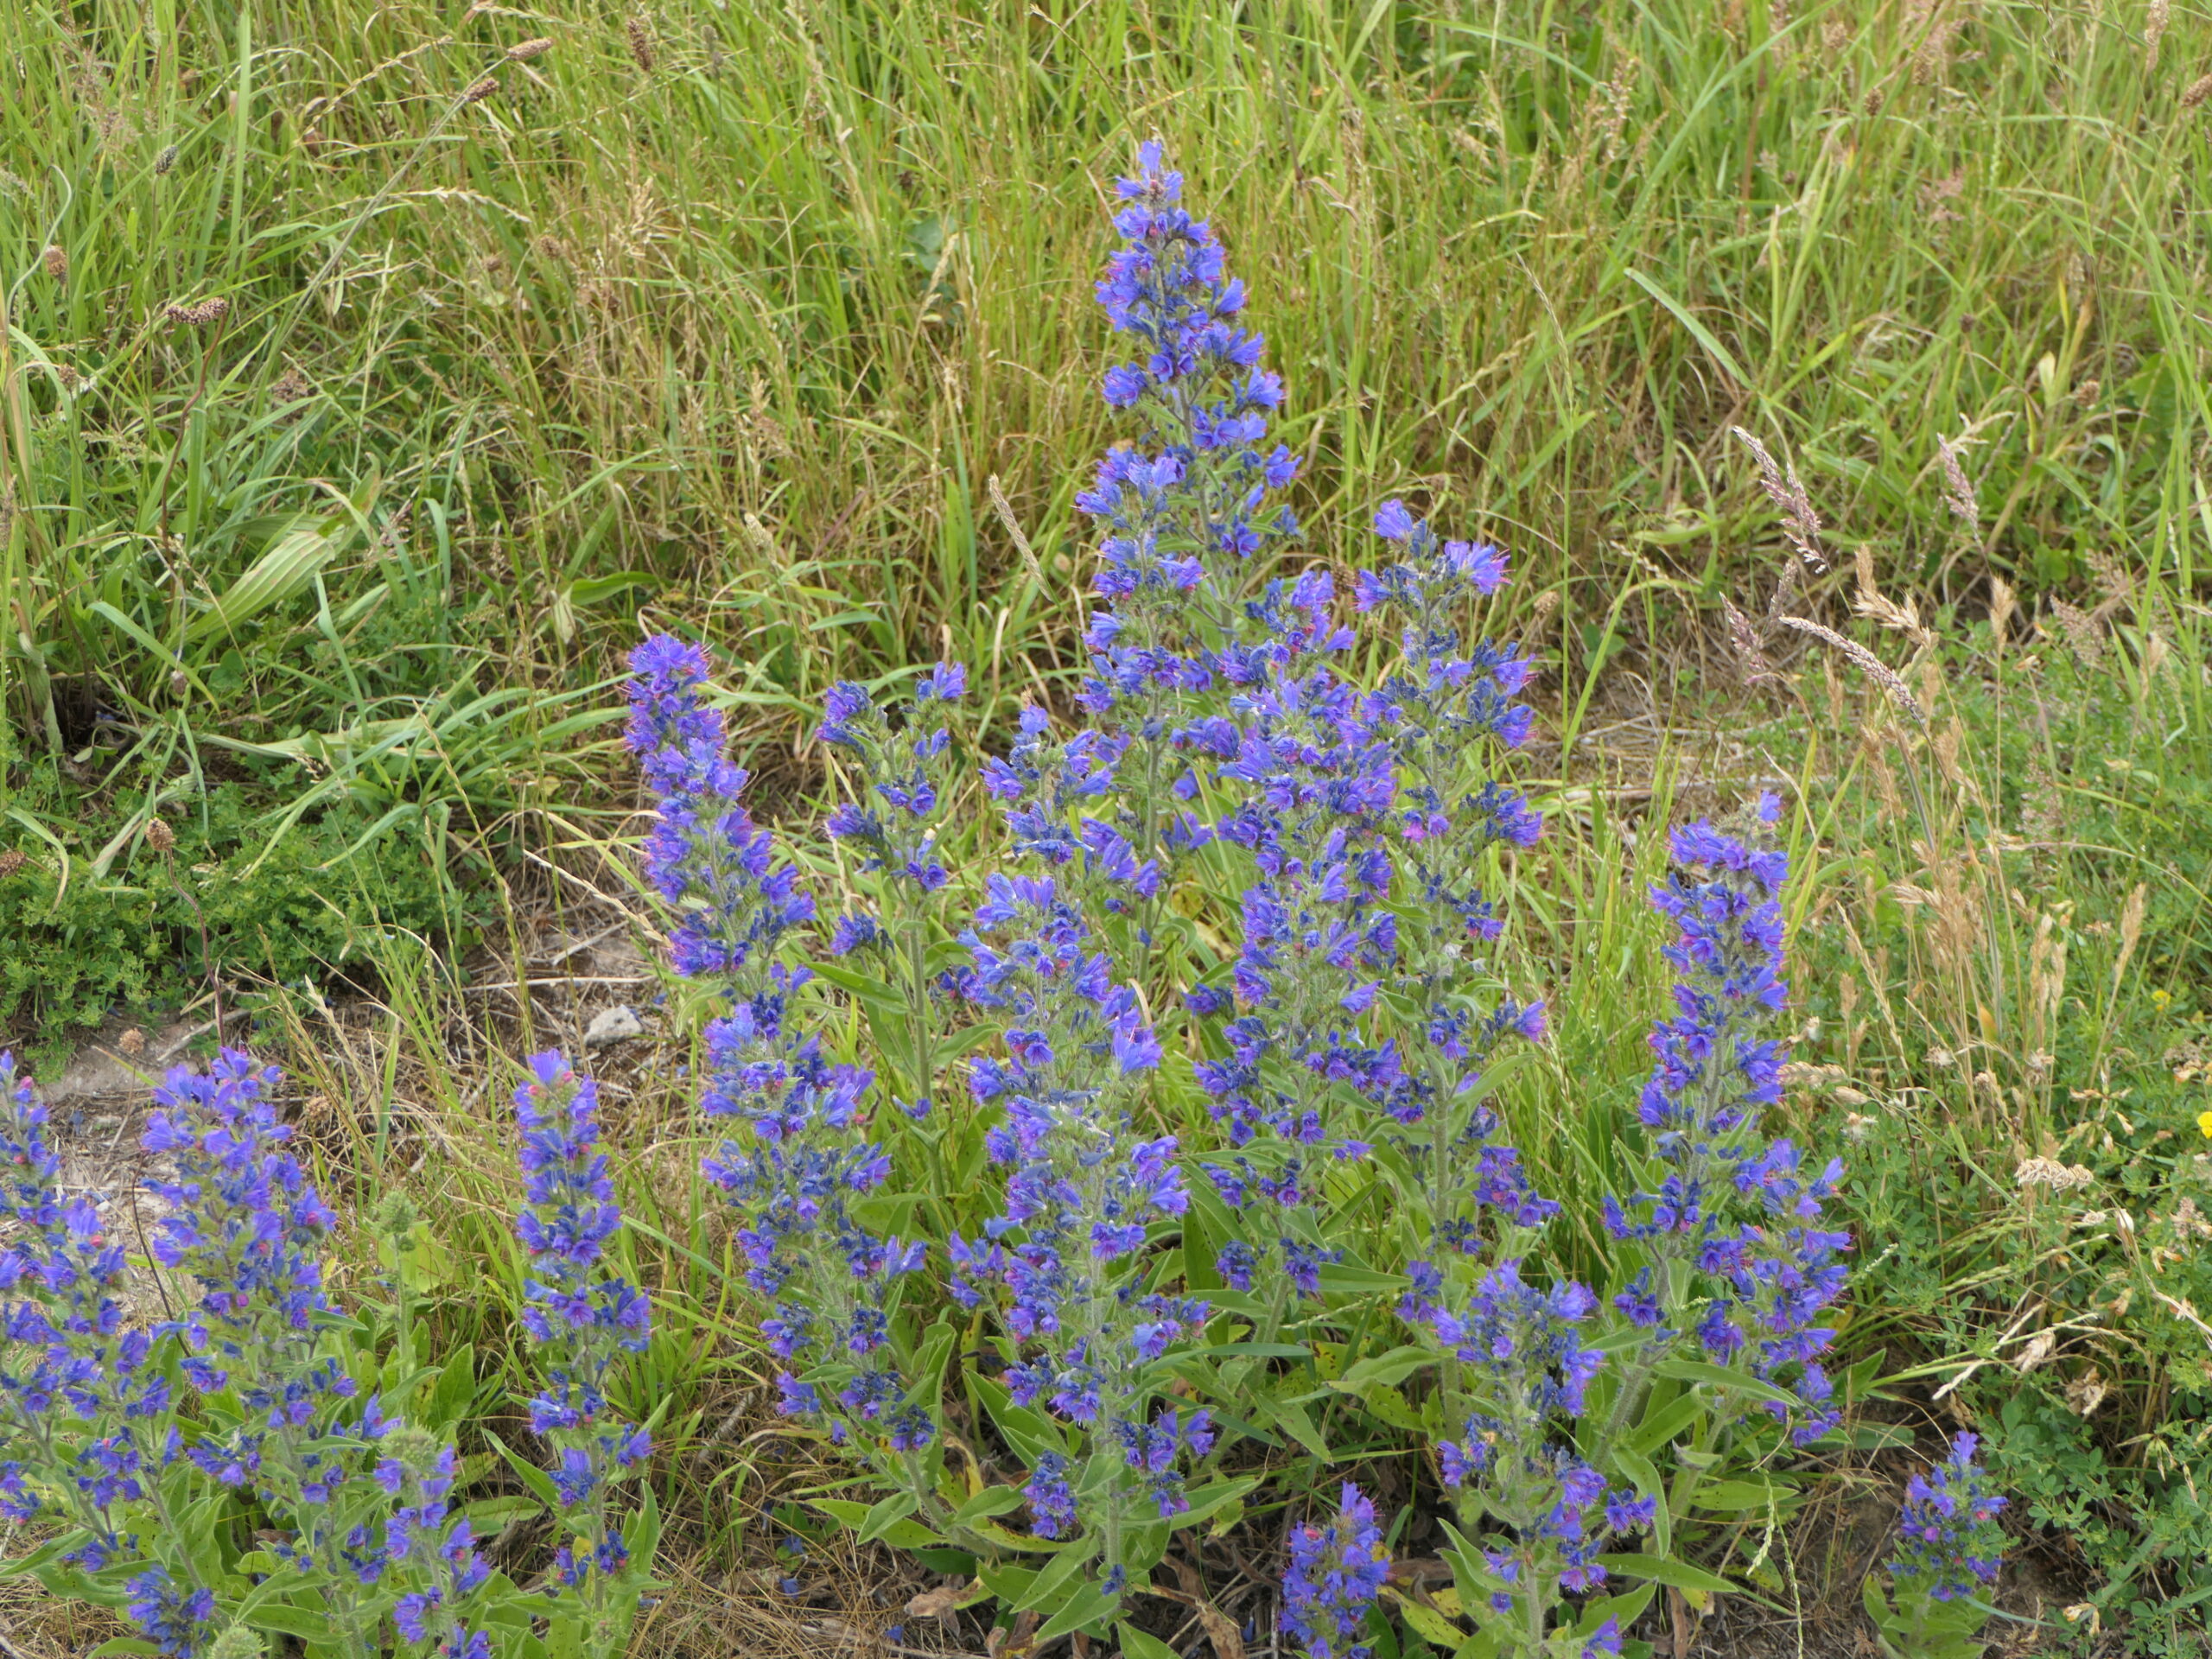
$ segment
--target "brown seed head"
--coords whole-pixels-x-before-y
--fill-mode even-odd
[[[477,104],[493,96],[499,89],[497,78],[487,75],[470,86],[461,95],[460,102],[464,106]]]
[[[550,49],[554,43],[550,37],[537,37],[520,42],[510,48],[505,55],[510,61],[526,62],[533,60]]]
[[[157,817],[149,821],[144,832],[144,837],[147,843],[156,853],[165,856],[173,852],[176,843],[175,833],[163,820]]]
[[[163,148],[157,156],[154,167],[155,173],[158,175],[165,175],[173,170],[179,155],[179,146],[171,143]]]
[[[0,852],[0,880],[11,876],[22,868],[29,861],[26,855],[19,849],[11,849]]]
[[[2192,82],[2182,93],[2180,100],[2182,107],[2186,110],[2195,110],[2212,99],[2212,73],[2209,73]]]
[[[627,21],[626,30],[630,52],[639,70],[649,74],[653,71],[656,60],[653,39],[645,18],[634,16]]]
[[[58,245],[49,245],[42,251],[41,262],[47,275],[56,283],[65,282],[69,270],[67,251]]]
[[[226,317],[230,306],[229,300],[220,296],[213,296],[205,300],[188,304],[171,301],[165,308],[165,315],[172,327],[207,327]]]

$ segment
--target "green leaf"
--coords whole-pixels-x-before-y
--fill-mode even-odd
[[[1792,1502],[1798,1495],[1795,1488],[1783,1484],[1770,1484],[1735,1480],[1716,1480],[1699,1486],[1691,1504],[1694,1509],[1726,1512],[1777,1508]]]
[[[239,1616],[253,1629],[295,1637],[304,1643],[320,1643],[329,1642],[334,1632],[326,1615],[281,1602],[273,1602],[258,1607],[241,1608]]]
[[[485,1433],[486,1440],[531,1491],[549,1510],[558,1513],[562,1507],[558,1491],[547,1473],[505,1444],[497,1435],[487,1429]]]
[[[1137,1630],[1125,1620],[1116,1625],[1116,1633],[1125,1659],[1181,1659],[1173,1649],[1160,1639]]]
[[[1580,1618],[1574,1627],[1577,1637],[1586,1637],[1593,1633],[1609,1618],[1615,1619],[1621,1629],[1627,1630],[1642,1614],[1656,1595],[1656,1583],[1648,1581],[1633,1589],[1617,1594],[1594,1599],[1584,1604]]]
[[[1715,336],[1694,315],[1655,281],[1630,265],[1624,273],[1670,313],[1738,385],[1747,392],[1753,388],[1753,383]]]
[[[1638,1554],[1607,1554],[1597,1558],[1607,1569],[1680,1589],[1710,1593],[1738,1593],[1738,1586],[1721,1576],[1669,1556]]]
[[[972,1495],[960,1505],[954,1516],[955,1524],[965,1527],[982,1519],[1005,1514],[1020,1507],[1026,1500],[1021,1488],[1009,1484],[995,1484]]]
[[[440,1373],[423,1412],[423,1426],[435,1430],[454,1424],[465,1416],[476,1391],[473,1344],[464,1342],[456,1349]]]
[[[1790,1406],[1800,1404],[1797,1396],[1738,1370],[1691,1359],[1675,1359],[1664,1362],[1656,1368],[1657,1375],[1679,1380],[1696,1382],[1749,1395],[1755,1399]]]
[[[1312,1454],[1325,1463],[1333,1460],[1329,1447],[1304,1408],[1294,1401],[1272,1400],[1260,1402],[1263,1414],[1271,1422]]]
[[[1365,1292],[1392,1292],[1404,1289],[1411,1281],[1406,1275],[1367,1268],[1347,1263],[1325,1263],[1319,1269],[1319,1286],[1324,1293],[1352,1294]]]
[[[159,1656],[162,1650],[152,1643],[137,1638],[124,1637],[111,1639],[92,1650],[86,1659],[119,1659],[119,1656]]]
[[[965,1374],[971,1393],[1025,1462],[1033,1466],[1039,1456],[1048,1452],[1066,1454],[1067,1440],[1058,1428],[1036,1411],[1015,1404],[1004,1383],[970,1369]]]
[[[868,1510],[857,1532],[857,1542],[867,1543],[882,1539],[892,1527],[912,1515],[918,1506],[918,1496],[910,1491],[892,1493],[876,1503]]]
[[[659,585],[658,579],[649,573],[637,570],[625,570],[606,575],[581,579],[570,584],[567,589],[571,605],[588,607],[632,588],[653,588]]]
[[[650,1572],[662,1530],[662,1522],[656,1496],[649,1484],[645,1489],[641,1503],[624,1528],[624,1541],[632,1560],[643,1571]]]
[[[1891,1623],[1891,1615],[1887,1599],[1875,1573],[1869,1572],[1862,1580],[1861,1587],[1862,1605],[1868,1617],[1879,1627],[1885,1627]]]
[[[1850,1443],[1856,1449],[1867,1451],[1887,1449],[1910,1449],[1916,1439],[1910,1425],[1889,1423],[1860,1423],[1853,1426],[1850,1434]]]
[[[1230,1504],[1236,1503],[1260,1482],[1258,1476],[1214,1481],[1190,1490],[1186,1494],[1189,1508],[1166,1521],[1171,1530],[1187,1527],[1207,1519]]]
[[[1435,1354],[1422,1347],[1408,1344],[1360,1360],[1337,1379],[1338,1384],[1355,1389],[1367,1383],[1395,1385],[1434,1363]]]
[[[1434,1608],[1402,1595],[1394,1595],[1399,1612],[1406,1624],[1426,1641],[1447,1652],[1456,1652],[1465,1640],[1467,1633]]]
[[[1051,1562],[1011,1604],[1015,1611],[1037,1611],[1058,1607],[1097,1550],[1098,1541],[1095,1537],[1084,1539],[1077,1546],[1064,1551]]]
[[[897,1548],[906,1548],[941,1545],[946,1541],[922,1523],[910,1519],[895,1519],[876,1536]],[[807,1500],[811,1506],[856,1532],[867,1526],[874,1506],[849,1500],[817,1498]]]
[[[1033,1586],[1043,1570],[1009,1562],[986,1562],[978,1565],[978,1577],[993,1596],[1010,1606]]]
[[[338,515],[321,517],[302,513],[285,521],[260,555],[212,604],[186,622],[184,641],[192,645],[211,637],[231,637],[252,617],[305,591],[324,567],[353,539],[351,520]]]
[[[1706,1399],[1694,1392],[1685,1392],[1667,1405],[1651,1412],[1629,1437],[1627,1445],[1647,1454],[1672,1441],[1680,1433],[1710,1410]]]
[[[1087,1582],[1038,1631],[1036,1640],[1039,1645],[1070,1633],[1110,1619],[1121,1606],[1122,1597],[1108,1593],[1096,1582]]]

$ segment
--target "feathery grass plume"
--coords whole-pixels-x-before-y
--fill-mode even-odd
[[[1815,621],[1793,615],[1783,615],[1775,620],[1781,625],[1815,638],[1852,661],[1880,686],[1897,708],[1916,724],[1926,726],[1928,720],[1925,708],[1904,681],[1879,658],[1862,645]]]
[[[1751,449],[1759,467],[1761,487],[1777,511],[1786,538],[1814,574],[1825,574],[1829,566],[1820,544],[1821,520],[1792,463],[1786,468],[1778,464],[1760,440],[1742,427],[1731,427],[1731,431]]]
[[[1939,446],[1946,484],[1945,504],[1969,536],[1979,536],[1980,512],[1976,487],[1963,467],[1962,447],[1946,437],[1939,437]]]
[[[1904,633],[1917,648],[1932,649],[1938,642],[1936,635],[1919,620],[1916,602],[1909,598],[1901,605],[1884,595],[1876,582],[1872,550],[1862,544],[1854,553],[1855,591],[1853,602],[1853,613],[1872,620],[1886,630]]]
[[[1723,610],[1741,682],[1748,689],[1764,683],[1780,682],[1781,675],[1766,653],[1764,630],[1723,594],[1722,601]]]

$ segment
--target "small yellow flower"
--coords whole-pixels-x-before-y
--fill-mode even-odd
[[[2196,1121],[2201,1132],[2208,1138],[2212,1138],[2212,1109],[2198,1114]]]

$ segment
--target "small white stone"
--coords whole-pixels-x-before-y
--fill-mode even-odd
[[[604,1010],[593,1018],[584,1033],[583,1042],[587,1050],[635,1038],[644,1034],[645,1028],[636,1012],[627,1005],[617,1005]]]

